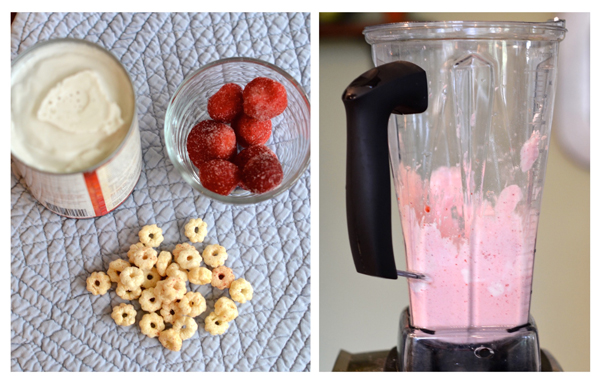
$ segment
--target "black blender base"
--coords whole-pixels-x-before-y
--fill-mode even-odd
[[[397,347],[387,351],[381,351],[358,353],[353,354],[343,350],[339,353],[332,371],[345,372],[400,372],[398,364],[398,354]],[[558,372],[564,371],[554,357],[546,349],[541,349],[541,369],[544,373],[553,371]]]
[[[401,315],[399,340],[397,355],[397,368],[402,371],[541,371],[541,356],[536,326],[532,318],[525,325],[511,329],[478,329],[466,332],[458,330],[432,331],[418,329],[410,326],[409,311],[407,307]]]

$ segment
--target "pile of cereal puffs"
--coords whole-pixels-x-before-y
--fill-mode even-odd
[[[236,279],[231,269],[224,265],[228,256],[225,247],[215,244],[207,245],[201,254],[191,243],[178,243],[172,252],[156,250],[164,240],[162,229],[155,225],[143,226],[139,233],[140,242],[130,246],[128,253],[128,261],[120,259],[110,262],[108,272],[94,272],[87,280],[87,290],[94,295],[104,295],[116,283],[116,294],[125,301],[138,300],[143,314],[139,324],[142,333],[152,338],[157,337],[163,346],[172,351],[180,351],[184,340],[190,339],[199,328],[195,318],[207,310],[206,301],[201,293],[188,290],[187,282],[198,285],[210,284],[221,290],[228,288],[230,297],[222,297],[215,302],[214,309],[204,320],[204,329],[212,335],[220,335],[226,332],[230,322],[238,316],[238,310],[235,302],[244,303],[252,299],[253,289],[250,283],[242,278]],[[135,324],[137,312],[133,304],[121,303],[114,307],[111,316],[117,325],[128,326]],[[199,218],[190,220],[185,226],[185,235],[193,244],[203,242],[207,234],[207,224]]]

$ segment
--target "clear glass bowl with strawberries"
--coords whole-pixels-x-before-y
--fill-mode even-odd
[[[176,90],[166,111],[164,131],[168,155],[175,168],[191,186],[206,196],[225,203],[250,204],[267,200],[289,189],[303,174],[310,162],[310,105],[307,95],[295,79],[281,69],[269,63],[255,59],[239,57],[215,61],[191,73]]]

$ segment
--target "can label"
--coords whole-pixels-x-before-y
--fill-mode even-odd
[[[65,175],[40,172],[15,159],[15,165],[23,177],[30,191],[37,200],[51,211],[66,217],[81,218],[97,217],[107,214],[117,207],[130,195],[138,181],[141,171],[141,144],[137,116],[134,116],[130,131],[124,143],[112,155],[108,161],[92,171]]]

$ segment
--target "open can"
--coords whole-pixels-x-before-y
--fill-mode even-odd
[[[18,65],[28,65],[28,61],[32,53],[55,48],[60,44],[69,44],[69,49],[75,52],[80,48],[96,55],[117,68],[119,83],[126,91],[118,91],[119,95],[125,94],[126,100],[120,106],[126,108],[122,114],[127,116],[119,130],[119,134],[110,135],[107,139],[110,143],[109,150],[94,162],[81,169],[64,171],[50,170],[20,156],[15,150],[15,143],[11,141],[11,154],[16,168],[23,178],[32,195],[43,205],[51,211],[65,217],[74,218],[90,218],[102,216],[116,209],[132,192],[139,179],[141,171],[141,145],[136,106],[135,93],[130,76],[127,71],[115,56],[105,49],[88,41],[67,38],[50,40],[39,43],[18,56],[12,63],[12,83],[18,69],[25,70]],[[11,105],[11,123],[13,132],[20,127],[13,120],[13,110]],[[30,101],[38,106],[39,99],[31,97]],[[11,99],[13,89],[11,82]]]

